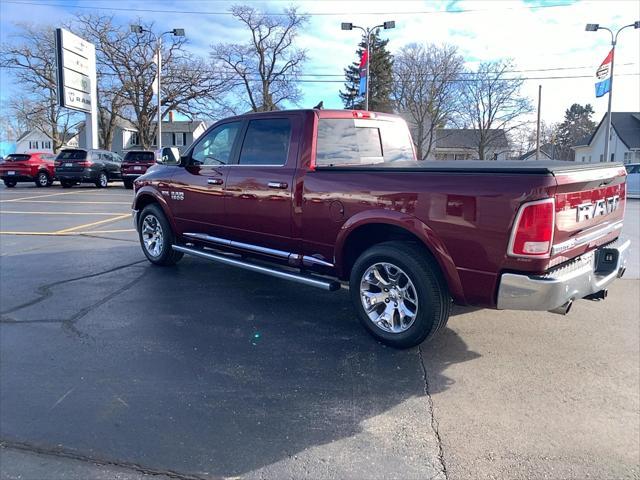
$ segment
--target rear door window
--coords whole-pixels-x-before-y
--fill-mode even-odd
[[[239,161],[239,165],[261,165],[280,166],[285,165],[288,157],[291,134],[291,123],[289,119],[285,118],[271,119],[251,120],[248,125],[241,151]]]
[[[397,161],[415,161],[412,143],[408,128],[404,122],[395,120],[349,119],[336,119],[320,118],[318,126],[316,162],[317,166],[337,166],[390,164]]]

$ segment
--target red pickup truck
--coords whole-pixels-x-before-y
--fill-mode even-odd
[[[135,181],[134,220],[145,256],[156,265],[172,265],[186,254],[330,290],[348,285],[355,309],[364,327],[379,340],[398,349],[414,346],[436,334],[446,324],[452,303],[502,309],[568,312],[575,299],[605,299],[608,284],[624,273],[629,242],[619,239],[625,208],[625,170],[621,164],[578,164],[571,162],[417,161],[407,124],[397,116],[361,111],[302,110],[249,114],[220,121],[207,130],[181,157],[176,149],[164,149],[159,163]]]

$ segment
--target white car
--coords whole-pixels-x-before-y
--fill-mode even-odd
[[[631,198],[640,199],[640,163],[634,163],[625,165],[627,172],[627,198]]]

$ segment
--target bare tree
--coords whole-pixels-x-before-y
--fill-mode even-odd
[[[434,144],[436,130],[445,126],[456,110],[460,85],[457,81],[464,65],[464,59],[458,54],[456,46],[438,46],[433,44],[423,45],[413,43],[403,47],[394,59],[394,88],[393,95],[397,110],[402,114],[411,126],[417,155],[420,160],[425,160],[430,154]]]
[[[295,48],[294,42],[299,30],[307,21],[309,17],[297,13],[296,7],[287,9],[284,16],[271,16],[260,13],[257,9],[249,6],[234,6],[231,10],[233,16],[246,26],[251,36],[251,41],[245,44],[232,43],[212,45],[211,58],[216,69],[234,81],[233,85],[242,99],[242,103],[253,111],[269,111],[277,109],[280,104],[286,100],[295,103],[299,101],[301,93],[295,82],[306,59],[306,51]]]
[[[100,79],[100,96],[101,116],[104,120],[102,128],[105,143],[111,139],[118,117],[132,115],[142,148],[149,148],[156,133],[157,104],[153,89],[157,71],[155,60],[158,44],[157,38],[152,34],[153,24],[139,22],[146,32],[136,35],[114,23],[111,16],[86,15],[78,18],[77,25],[83,36],[96,45],[97,63]],[[171,41],[162,42],[163,73],[161,118],[165,118],[169,111],[179,112],[192,117],[202,113],[210,114],[225,93],[226,80],[213,72],[202,60],[188,53],[185,49],[186,37],[171,37]]]
[[[462,85],[459,108],[459,120],[467,128],[476,130],[477,149],[480,160],[484,160],[488,149],[495,146],[507,133],[523,124],[522,117],[532,111],[532,106],[529,99],[522,96],[520,92],[524,81],[512,73],[513,65],[510,60],[484,63],[479,66],[478,70],[463,81]]]
[[[10,109],[27,128],[39,130],[51,138],[53,151],[57,152],[78,126],[81,116],[71,111],[58,106],[56,91],[55,60],[55,41],[53,29],[49,27],[43,28],[27,24],[19,24],[17,33],[13,37],[14,42],[2,45],[0,55],[0,67],[12,72],[12,76],[20,87],[21,97],[11,102]]]

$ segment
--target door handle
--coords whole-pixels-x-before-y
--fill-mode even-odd
[[[268,182],[268,186],[269,188],[280,189],[286,189],[288,186],[288,184],[284,182]]]
[[[221,185],[223,184],[223,180],[219,178],[208,178],[207,181],[208,184],[213,185]]]

